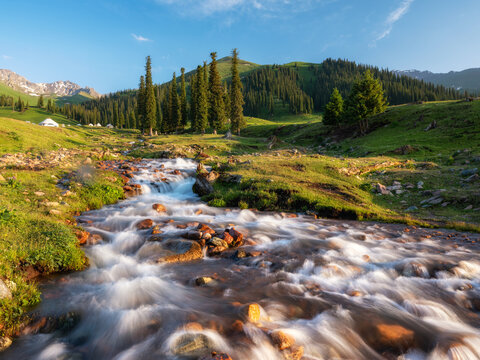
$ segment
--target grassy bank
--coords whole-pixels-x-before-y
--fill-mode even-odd
[[[40,301],[40,295],[34,277],[62,271],[82,270],[87,264],[85,256],[78,244],[74,214],[85,210],[97,208],[117,201],[123,197],[122,182],[116,173],[94,169],[95,161],[116,156],[117,152],[130,146],[128,142],[136,137],[138,133],[97,129],[73,128],[45,128],[14,119],[0,118],[0,155],[16,153],[23,156],[8,156],[0,160],[0,278],[10,290],[12,296],[0,300],[0,336],[11,335],[15,333],[30,308]],[[13,159],[6,166],[5,159]],[[32,161],[35,165],[36,170],[31,170]]]

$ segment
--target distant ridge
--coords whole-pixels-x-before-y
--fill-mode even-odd
[[[451,71],[447,73],[435,73],[428,71],[413,70],[399,71],[395,71],[395,73],[417,79],[432,83],[436,85],[442,85],[446,87],[454,88],[457,90],[466,90],[470,92],[480,93],[480,68],[471,68],[461,71]]]
[[[0,69],[0,82],[16,91],[32,96],[49,95],[54,95],[62,97],[67,96],[74,96],[79,94],[86,95],[92,98],[97,98],[102,96],[92,88],[88,87],[82,87],[79,85],[70,81],[57,81],[50,83],[34,83],[28,80],[24,77],[8,69]]]

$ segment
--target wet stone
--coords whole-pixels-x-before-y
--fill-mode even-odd
[[[183,356],[193,357],[197,356],[203,356],[208,353],[212,350],[213,345],[210,339],[205,335],[201,333],[186,333],[177,340],[173,346],[172,353],[176,355]]]

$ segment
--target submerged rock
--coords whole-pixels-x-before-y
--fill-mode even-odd
[[[295,339],[290,335],[280,330],[277,330],[272,332],[270,336],[274,345],[278,347],[279,350],[284,350],[291,347],[295,344]]]
[[[166,207],[164,205],[156,203],[152,205],[152,208],[159,213],[163,213],[167,211]]]
[[[203,356],[212,350],[213,344],[209,337],[202,333],[187,333],[181,336],[180,336],[173,346],[172,353],[179,356],[196,357]]]
[[[185,253],[173,255],[162,258],[159,259],[158,262],[165,262],[169,263],[184,262],[190,261],[202,258],[203,256],[202,247],[196,242],[192,241],[190,247]]]
[[[138,230],[143,230],[151,228],[153,225],[153,220],[149,219],[145,219],[137,223],[136,226]]]

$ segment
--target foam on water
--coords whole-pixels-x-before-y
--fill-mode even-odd
[[[186,341],[184,336],[198,336],[214,350],[229,353],[233,359],[265,360],[284,359],[282,353],[271,343],[270,332],[280,330],[291,335],[298,346],[303,346],[306,359],[383,359],[385,354],[404,360],[437,359],[480,359],[480,321],[472,303],[480,297],[480,264],[478,247],[453,246],[452,242],[434,234],[423,236],[421,231],[404,233],[399,226],[339,221],[319,221],[306,216],[291,218],[275,213],[262,213],[249,210],[209,208],[192,191],[196,163],[188,159],[150,161],[139,164],[134,181],[142,186],[142,195],[81,215],[82,220],[92,220],[85,229],[102,237],[103,243],[85,248],[91,264],[86,271],[66,276],[60,281],[51,280],[44,285],[45,300],[38,310],[42,313],[56,315],[72,312],[79,313],[80,321],[71,331],[32,335],[22,338],[0,357],[30,359],[82,358],[87,359],[183,359],[179,353],[179,342]],[[203,259],[183,264],[158,264],[157,259],[181,250],[187,243],[182,237],[185,226],[193,222],[206,223],[218,230],[234,225],[247,238],[247,250],[262,251],[261,256],[236,260],[231,257]],[[380,348],[368,339],[376,324],[395,324],[414,331],[418,343],[401,351],[394,348]],[[148,241],[150,230],[137,230],[136,223],[148,217],[161,226],[163,241]],[[246,322],[243,306],[253,302],[261,304],[260,324]],[[193,286],[197,276],[212,276],[216,280],[204,287]],[[164,204],[168,212],[158,213],[152,209],[154,203]],[[243,331],[234,330],[232,323],[243,320]],[[184,327],[189,323],[197,323],[191,328]]]

